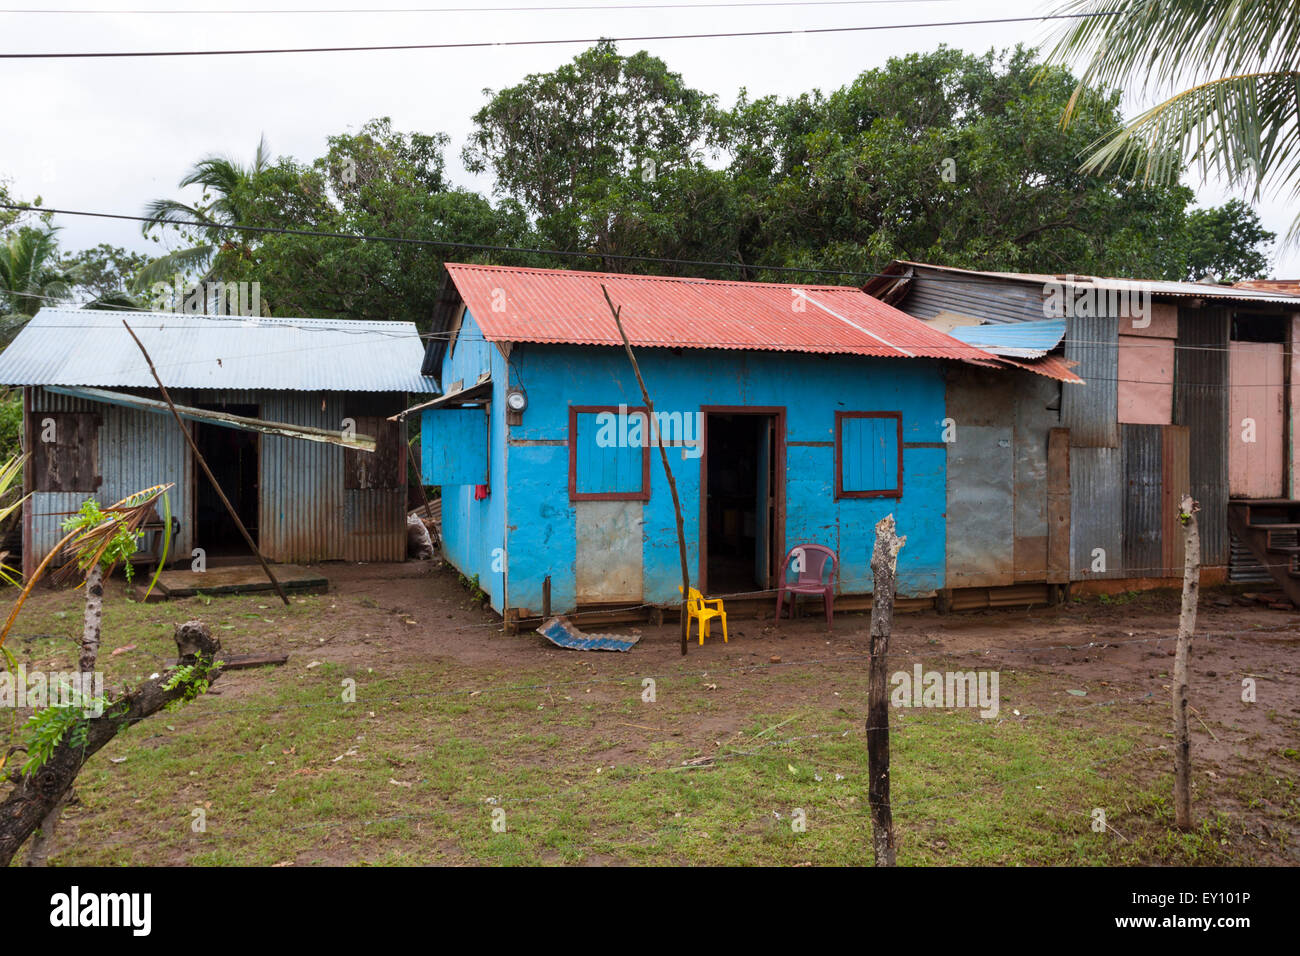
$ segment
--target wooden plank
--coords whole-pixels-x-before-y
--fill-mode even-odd
[[[1170,425],[1162,428],[1161,535],[1161,562],[1164,576],[1176,576],[1185,564],[1185,533],[1179,517],[1182,497],[1190,492],[1189,461],[1189,429],[1185,426]]]
[[[231,670],[248,669],[263,666],[277,666],[287,664],[288,654],[258,654],[228,655],[221,653],[218,658],[223,662],[223,670]]]
[[[99,488],[98,463],[98,431],[101,420],[97,414],[70,412],[39,412],[33,414],[32,432],[34,439],[32,464],[35,490],[42,492],[94,492]]]
[[[1048,534],[1047,561],[1047,582],[1052,583],[1068,583],[1070,575],[1070,463],[1069,430],[1065,428],[1050,429],[1048,441],[1047,500]]]
[[[189,571],[165,571],[159,577],[155,591],[160,599],[174,597],[189,597],[201,592],[205,594],[230,594],[271,590],[272,584],[257,566],[215,567],[203,572]],[[324,591],[328,589],[328,580],[317,571],[296,565],[276,565],[277,576],[285,590],[306,591]],[[137,585],[137,594],[143,596],[145,585]]]

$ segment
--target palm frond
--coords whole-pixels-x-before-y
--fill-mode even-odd
[[[1071,0],[1053,12],[1078,17],[1063,30],[1045,61],[1049,64],[1080,66],[1077,85],[1063,115],[1063,125],[1072,121],[1087,90],[1123,87],[1143,95],[1158,89],[1164,101],[1140,114],[1112,136],[1098,140],[1081,168],[1097,172],[1113,165],[1126,166],[1148,181],[1177,183],[1187,161],[1195,162],[1202,176],[1219,175],[1257,200],[1265,191],[1300,199],[1300,3],[1288,0]],[[1300,241],[1300,219],[1297,215],[1286,242]]]
[[[184,275],[197,271],[204,271],[217,251],[214,245],[204,243],[195,246],[173,251],[149,262],[130,280],[129,287],[130,291],[136,293],[145,293],[156,282],[171,283],[176,275]]]
[[[1288,0],[1118,0],[1070,0],[1052,13],[1079,17],[1064,28],[1047,57],[1047,62],[1083,67],[1079,75],[1079,89],[1089,86],[1120,87],[1133,78],[1141,81],[1137,91],[1146,93],[1160,87],[1170,90],[1218,77],[1226,77],[1255,72],[1284,72],[1295,64],[1296,50],[1300,48],[1300,5]]]
[[[22,607],[37,583],[48,568],[70,545],[75,551],[73,558],[64,565],[60,572],[65,572],[74,567],[83,571],[102,561],[113,541],[121,532],[136,533],[154,513],[154,502],[173,487],[172,482],[139,491],[102,510],[106,519],[90,528],[73,528],[58,541],[33,572],[25,584],[0,631],[0,647],[2,647]],[[105,577],[112,573],[114,564],[105,568]]]

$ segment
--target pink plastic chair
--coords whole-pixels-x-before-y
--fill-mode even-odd
[[[795,545],[786,556],[779,575],[776,617],[778,624],[781,618],[785,594],[791,595],[791,612],[793,617],[795,594],[822,595],[828,628],[833,625],[833,599],[836,556],[832,550],[820,545],[807,543]],[[788,575],[797,557],[802,557],[802,566],[795,581],[789,582]]]

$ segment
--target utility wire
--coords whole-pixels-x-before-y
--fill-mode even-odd
[[[808,7],[924,4],[961,2],[959,0],[733,0],[733,2],[675,2],[634,4],[558,5],[527,6],[523,5],[487,7],[478,6],[343,8],[213,8],[179,9],[142,8],[126,9],[34,9],[30,8],[0,9],[0,14],[91,15],[95,14],[118,15],[273,15],[392,14],[529,12],[593,12],[679,9],[796,8]]]
[[[166,50],[144,51],[11,53],[0,53],[0,59],[78,59],[219,56],[313,53],[365,52],[567,45],[576,44],[588,45],[604,42],[640,42],[693,39],[749,38],[757,37],[844,34],[903,29],[966,26],[1083,19],[1114,16],[1114,11],[1094,12],[897,24],[878,24],[862,26],[756,30],[752,31],[723,31],[689,34],[661,34],[630,36],[488,41],[472,41],[418,44],[206,50]]]

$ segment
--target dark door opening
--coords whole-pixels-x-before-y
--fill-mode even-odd
[[[193,426],[195,443],[234,509],[254,540],[258,541],[259,488],[259,435],[255,432],[225,427],[196,421]],[[196,463],[195,471],[195,546],[203,548],[209,558],[226,554],[247,554],[248,547],[213,486]],[[229,404],[217,405],[205,404],[196,407],[249,417],[258,417],[257,405]]]
[[[776,415],[738,411],[734,413],[707,413],[705,427],[704,486],[706,531],[703,556],[705,585],[711,595],[766,590],[771,584],[772,569],[776,565],[778,464]]]

